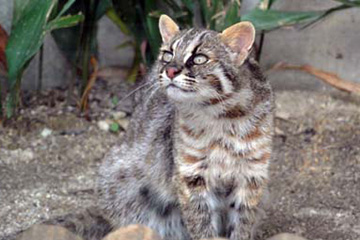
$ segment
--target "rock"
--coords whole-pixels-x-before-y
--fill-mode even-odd
[[[125,112],[121,111],[116,111],[118,112],[113,112],[112,115],[112,117],[116,120],[122,119],[126,117],[127,114]]]
[[[226,238],[211,238],[209,239],[199,239],[202,240],[229,240]]]
[[[136,224],[132,225],[130,225],[126,227],[120,228],[117,230],[107,235],[103,240],[161,240],[161,237],[155,232],[149,228],[145,226]]]
[[[19,235],[16,239],[17,240],[48,240],[83,240],[81,237],[77,236],[66,229],[62,227],[53,225],[49,225],[39,224],[40,225],[35,225]]]
[[[287,233],[281,233],[279,234],[278,234],[272,237],[267,239],[268,240],[308,240],[304,238],[293,234]]]
[[[123,118],[125,119],[118,119],[116,122],[125,130],[126,130],[129,124],[129,119]]]
[[[51,135],[52,134],[52,130],[48,128],[44,128],[41,132],[41,136],[44,138],[45,138]]]
[[[107,121],[101,120],[100,122],[99,120],[97,124],[100,129],[104,131],[109,131],[110,127],[110,125]]]

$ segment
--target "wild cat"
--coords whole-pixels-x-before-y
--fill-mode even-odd
[[[126,134],[120,145],[113,148],[106,157],[101,167],[98,188],[100,205],[114,228],[134,223],[143,224],[155,230],[166,240],[185,240],[209,237],[226,237],[232,240],[252,239],[252,228],[256,221],[268,180],[268,168],[272,147],[273,121],[273,99],[271,87],[261,73],[257,64],[248,57],[255,39],[255,29],[250,22],[240,22],[219,33],[210,30],[200,29],[179,30],[175,22],[166,15],[161,15],[159,26],[163,42],[158,58],[144,82],[144,86],[150,86],[153,90],[140,90],[139,99]]]

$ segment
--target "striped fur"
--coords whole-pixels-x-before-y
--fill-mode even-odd
[[[269,84],[262,75],[256,62],[250,59],[239,60],[239,55],[246,56],[248,47],[241,54],[224,43],[224,38],[215,31],[194,29],[177,31],[173,21],[160,26],[171,25],[171,31],[163,30],[166,34],[164,43],[160,50],[159,57],[145,83],[157,87],[149,96],[145,90],[140,92],[141,97],[134,113],[123,143],[109,154],[100,171],[100,187],[101,205],[115,226],[139,222],[155,229],[166,239],[183,240],[222,236],[234,240],[247,240],[251,238],[251,233],[261,207],[268,180],[268,169],[271,157],[273,124],[273,97]],[[167,68],[177,69],[177,75],[169,77]],[[201,61],[207,59],[205,63],[195,64],[197,55],[201,55]],[[172,55],[172,60],[162,58],[165,52]],[[229,30],[226,35],[232,34]]]
[[[244,231],[245,226],[235,223],[241,220],[251,222],[255,221],[255,215],[265,191],[268,177],[268,168],[271,155],[271,149],[273,125],[272,112],[273,107],[271,90],[255,62],[247,59],[242,66],[235,66],[228,48],[219,41],[218,33],[194,29],[189,31],[185,31],[175,37],[170,43],[170,48],[164,45],[162,50],[175,52],[173,62],[161,64],[177,66],[183,71],[174,79],[169,79],[164,72],[158,72],[165,80],[163,87],[170,100],[174,101],[177,108],[175,139],[175,153],[176,175],[173,180],[178,184],[180,199],[185,219],[189,224],[195,221],[193,212],[197,205],[207,205],[213,222],[207,228],[216,236],[221,235],[235,239],[248,239],[249,232],[240,236],[240,231]],[[198,53],[205,54],[209,59],[207,64],[198,66],[187,63]],[[195,238],[206,237],[199,229],[190,227],[190,232]],[[189,213],[187,210],[189,205],[195,205]],[[175,88],[168,89],[169,84],[176,84]],[[198,216],[205,213],[200,211],[194,215]],[[186,94],[191,90],[191,94]],[[159,59],[161,61],[161,53]]]

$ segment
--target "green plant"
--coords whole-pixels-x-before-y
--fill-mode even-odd
[[[73,4],[75,0],[69,0],[59,12],[57,12],[57,0],[14,0],[14,11],[11,31],[6,48],[6,55],[8,75],[8,80],[9,92],[6,98],[6,115],[8,118],[12,117],[19,101],[19,91],[23,72],[31,60],[41,47],[46,34],[56,29],[74,26],[84,19],[81,14],[64,16],[65,11]]]
[[[324,11],[307,11],[303,12],[289,11],[280,11],[271,9],[272,5],[278,0],[261,0],[258,6],[245,15],[240,16],[241,0],[196,0],[198,1],[184,0],[179,1],[173,0],[160,1],[154,0],[147,1],[135,0],[124,1],[118,0],[112,0],[118,17],[111,17],[125,34],[131,34],[136,37],[133,45],[137,52],[136,56],[137,58],[134,62],[135,65],[142,61],[144,64],[151,64],[155,58],[160,45],[160,38],[157,24],[159,16],[164,13],[172,17],[183,27],[189,27],[193,25],[200,27],[206,27],[213,30],[220,31],[233,24],[240,21],[251,21],[259,32],[268,31],[285,26],[304,23],[312,23],[321,19],[336,11],[360,6],[360,0],[333,0],[342,4],[338,6]],[[148,46],[145,57],[141,57],[141,44],[144,40],[148,41]],[[194,16],[201,16],[195,20]],[[132,31],[127,30],[132,28]]]
[[[251,21],[261,34],[260,51],[265,31],[269,31],[277,28],[301,23],[311,24],[337,11],[353,7],[360,7],[360,0],[333,0],[340,4],[336,7],[322,11],[290,12],[273,10],[272,6],[278,0],[261,0],[258,6],[244,15],[240,16],[241,0],[199,0],[195,1],[189,0],[101,0],[14,0],[14,17],[12,25],[12,31],[6,49],[9,92],[6,99],[6,116],[11,118],[18,103],[19,90],[22,74],[31,59],[40,49],[45,35],[51,32],[59,47],[74,66],[74,75],[80,75],[82,80],[79,89],[79,98],[86,99],[84,92],[89,92],[96,76],[92,73],[97,66],[91,65],[90,60],[96,53],[96,42],[97,22],[105,14],[116,24],[124,34],[133,36],[133,40],[122,44],[119,48],[131,45],[135,50],[135,57],[129,79],[134,81],[141,64],[148,67],[154,61],[161,43],[158,27],[158,19],[162,13],[173,17],[182,27],[206,27],[213,30],[220,31],[233,24],[240,21]],[[70,94],[76,81],[72,81],[69,87]],[[0,97],[0,113],[1,109],[1,95]]]
[[[82,23],[71,28],[61,29],[51,32],[58,46],[73,65],[74,67],[74,78],[77,74],[82,78],[79,87],[79,96],[82,97],[89,82],[92,67],[90,63],[90,60],[92,56],[96,55],[96,44],[97,22],[108,10],[112,5],[111,0],[77,0],[67,12],[69,14],[73,14],[80,11],[84,16],[84,20]],[[71,93],[75,82],[72,80],[69,93]],[[59,4],[62,5],[66,4],[66,0],[59,0]]]

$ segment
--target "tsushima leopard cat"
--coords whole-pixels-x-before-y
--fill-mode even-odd
[[[98,184],[99,204],[114,228],[136,223],[144,224],[156,231],[166,240],[185,240],[215,237],[224,237],[234,240],[252,239],[252,230],[262,206],[268,180],[268,169],[272,148],[273,122],[273,97],[271,88],[268,82],[263,76],[256,62],[249,57],[255,37],[255,29],[250,22],[241,22],[231,26],[220,33],[214,31],[194,28],[181,31],[176,23],[166,15],[161,15],[159,25],[163,42],[158,59],[142,84],[147,87],[138,91],[138,102],[126,133],[120,145],[115,147],[109,152],[100,168],[100,175]]]

